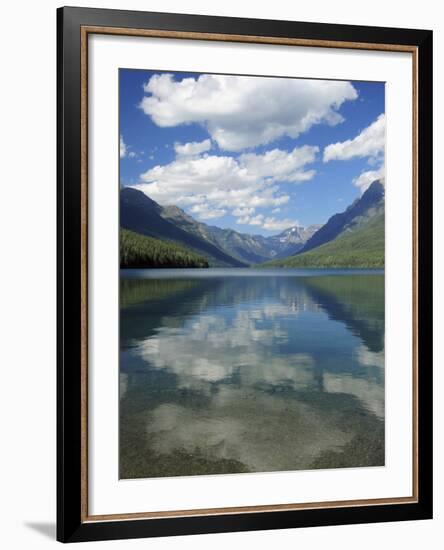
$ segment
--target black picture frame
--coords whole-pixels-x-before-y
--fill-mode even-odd
[[[70,542],[237,531],[276,529],[315,526],[427,519],[432,517],[432,31],[420,30],[236,18],[67,7],[57,9],[57,42],[58,144],[57,157],[58,199],[57,203],[58,225],[58,311],[57,454],[57,540]],[[329,507],[316,507],[309,509],[266,511],[133,519],[90,521],[82,511],[82,488],[85,484],[85,474],[82,468],[82,408],[84,404],[80,373],[85,336],[82,330],[82,284],[81,280],[82,228],[81,206],[82,202],[81,49],[81,30],[84,26],[129,29],[146,29],[177,32],[248,36],[381,45],[402,45],[415,48],[417,53],[417,177],[418,183],[417,206],[417,353],[418,359],[416,404],[417,408],[417,426],[418,490],[415,502]]]

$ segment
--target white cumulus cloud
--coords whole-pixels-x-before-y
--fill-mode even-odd
[[[290,227],[295,226],[299,226],[301,225],[297,220],[291,219],[285,218],[287,219],[280,219],[278,220],[273,217],[266,217],[262,227],[267,230],[271,230],[275,231],[277,230],[281,231]]]
[[[297,183],[309,180],[314,177],[314,170],[307,170],[306,165],[315,161],[318,148],[313,146],[305,146],[288,151],[275,149],[262,154],[244,154],[237,157],[209,155],[198,156],[180,155],[168,165],[157,165],[140,176],[140,183],[134,186],[161,205],[172,204],[190,208],[191,212],[201,219],[210,219],[224,216],[229,210],[235,216],[246,217],[256,225],[266,224],[266,218],[251,217],[257,208],[276,208],[288,202],[290,196],[281,190],[279,184],[283,182]],[[272,217],[267,223],[269,229],[277,220]]]
[[[246,225],[259,226],[266,230],[275,231],[281,231],[290,227],[300,225],[298,221],[293,219],[277,219],[273,217],[264,216],[263,214],[259,214],[255,216],[250,216],[248,215],[241,217],[236,220],[236,223],[240,225]]]
[[[319,148],[314,146],[304,146],[288,151],[273,149],[262,154],[243,154],[236,157],[220,155],[178,155],[175,160],[168,164],[155,166],[140,176],[140,182],[135,187],[160,204],[173,204],[189,208],[191,213],[200,219],[205,220],[219,218],[229,213],[236,217],[239,224],[257,225],[267,230],[278,230],[294,224],[293,220],[279,220],[273,217],[266,217],[260,213],[256,213],[256,209],[267,208],[277,209],[288,202],[290,198],[288,194],[280,189],[280,183],[285,182],[296,184],[312,179],[316,172],[305,167],[315,161]]]
[[[237,219],[237,223],[241,225],[243,225],[262,226],[264,221],[264,215],[262,214],[257,214],[259,215],[251,216],[247,215]]]
[[[324,150],[323,159],[325,163],[332,160],[348,160],[357,157],[368,157],[373,159],[378,158],[384,153],[385,143],[385,114],[380,114],[377,119],[354,138],[341,142],[328,145]]]
[[[371,170],[362,172],[358,177],[354,179],[353,184],[360,189],[362,194],[375,180],[381,180],[384,184],[385,172],[385,167],[383,164],[381,167],[375,170]]]
[[[120,136],[119,148],[120,152],[119,151],[120,158],[124,158],[126,156],[127,152],[127,148],[126,144],[125,144],[122,136]]]
[[[343,119],[338,110],[346,100],[355,100],[358,96],[357,92],[350,82],[285,78],[270,78],[203,74],[195,78],[190,77],[177,81],[172,74],[158,74],[152,76],[144,86],[145,95],[140,104],[141,109],[160,127],[171,127],[183,124],[198,123],[204,126],[221,149],[229,151],[236,151],[269,143],[282,136],[289,136],[295,138],[315,125],[322,123],[333,125],[340,123]]]
[[[273,149],[261,154],[250,153],[241,155],[239,158],[241,163],[249,173],[253,174],[258,178],[264,178],[270,181],[285,181],[289,182],[306,181],[312,179],[315,173],[314,170],[304,171],[304,166],[315,161],[319,148],[315,146],[304,146],[289,152],[278,149]]]
[[[232,214],[235,216],[248,216],[254,213],[255,211],[255,209],[251,207],[240,207],[242,208],[237,208],[233,210]]]
[[[190,210],[193,214],[197,215],[201,219],[206,220],[218,218],[223,216],[228,212],[224,209],[212,209],[210,205],[204,203],[200,203],[193,206]]]
[[[175,143],[174,146],[175,151],[178,156],[189,156],[198,155],[211,149],[211,139],[207,139],[200,142],[190,142],[183,144],[179,143]]]

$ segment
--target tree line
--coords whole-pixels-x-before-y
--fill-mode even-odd
[[[190,267],[205,268],[209,265],[207,259],[184,247],[169,241],[165,241],[146,236],[121,228],[120,231],[120,266],[123,268],[185,268]]]

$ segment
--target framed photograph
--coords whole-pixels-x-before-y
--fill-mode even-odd
[[[432,31],[78,8],[58,9],[58,540],[66,542],[432,518]]]

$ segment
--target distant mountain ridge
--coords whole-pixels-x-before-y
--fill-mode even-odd
[[[373,182],[360,198],[356,199],[344,212],[334,215],[308,240],[303,248],[295,254],[282,259],[262,264],[266,266],[299,268],[308,267],[348,267],[381,268],[385,265],[385,189],[381,181],[377,180]]]
[[[370,218],[367,222],[353,230],[341,233],[338,237],[324,244],[303,253],[297,254],[280,260],[276,260],[262,265],[273,267],[304,268],[383,268],[385,263],[385,215],[382,213]]]
[[[368,188],[361,197],[355,200],[344,212],[333,215],[322,227],[309,238],[305,244],[296,254],[301,254],[327,243],[338,237],[342,233],[355,230],[364,225],[373,217],[383,213],[385,206],[384,198],[385,194],[384,186],[380,180],[375,180]]]
[[[302,248],[305,242],[319,229],[320,225],[314,225],[307,227],[295,226],[287,229],[278,235],[269,237],[241,233],[231,229],[224,229],[197,221],[191,216],[177,206],[164,206],[162,210],[162,216],[184,230],[198,236],[219,247],[238,260],[248,263],[260,263],[270,259],[290,255]]]
[[[120,192],[120,227],[153,238],[171,241],[188,248],[206,257],[211,265],[216,266],[242,267],[246,264],[232,257],[211,243],[182,229],[162,216],[162,207],[142,192],[129,187],[123,187]]]
[[[298,251],[320,226],[314,225],[307,228],[297,226],[289,228],[278,235],[267,237],[260,235],[251,235],[238,232],[232,229],[224,229],[197,221],[183,210],[174,205],[162,206],[155,202],[140,191],[126,186],[121,191],[121,227],[154,238],[169,240],[188,247],[198,253],[205,255],[213,266],[228,266],[237,267],[261,263],[271,259],[285,257]]]
[[[244,263],[258,263],[265,260],[268,257],[267,252],[257,240],[248,235],[243,235],[232,230],[219,228],[215,226],[211,226],[198,221],[177,206],[170,205],[162,208],[162,216],[185,231],[198,237],[206,241],[223,250],[231,256]]]
[[[175,243],[205,258],[211,267],[242,267],[259,264],[292,267],[313,265],[318,267],[327,266],[351,266],[376,267],[384,264],[384,186],[380,180],[375,180],[368,189],[343,212],[333,215],[323,226],[313,225],[306,228],[299,226],[289,227],[277,235],[269,237],[241,233],[231,229],[224,229],[198,221],[179,207],[173,205],[162,206],[138,190],[130,187],[122,188],[120,194],[120,226],[130,231],[156,239]]]
[[[314,224],[307,227],[299,226],[294,226],[287,229],[275,236],[268,237],[268,241],[274,245],[277,251],[274,257],[276,258],[282,258],[296,253],[303,248],[305,243],[323,226],[320,224]]]

